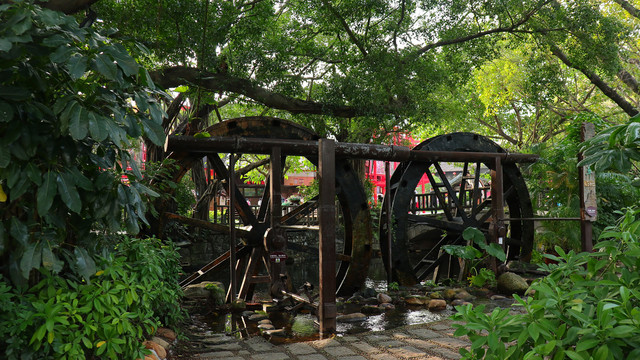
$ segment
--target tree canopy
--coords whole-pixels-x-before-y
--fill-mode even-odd
[[[410,130],[453,124],[503,138],[515,147],[546,140],[558,130],[568,117],[580,112],[594,112],[615,121],[621,114],[630,115],[637,113],[637,20],[634,4],[622,0],[612,1],[456,1],[452,2],[356,0],[332,1],[216,0],[168,1],[97,1],[92,7],[98,19],[93,26],[119,28],[114,37],[125,44],[142,43],[152,51],[143,61],[155,82],[164,88],[187,86],[199,94],[191,99],[195,107],[206,104],[217,107],[222,118],[238,111],[238,104],[248,112],[286,117],[310,126],[323,133],[332,134],[340,140],[371,141],[372,130],[384,134],[399,128]],[[535,132],[526,138],[520,133]]]

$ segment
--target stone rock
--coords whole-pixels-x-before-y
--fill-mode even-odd
[[[154,355],[158,357],[158,359],[163,360],[167,357],[167,351],[163,347],[152,341],[146,340],[148,341],[143,342],[144,348],[147,349],[151,350],[152,354],[150,355]]]
[[[380,307],[372,305],[365,305],[361,308],[361,312],[368,315],[376,314],[380,314],[384,311]]]
[[[165,349],[165,350],[171,348],[171,344],[168,343],[168,342],[161,338],[156,336],[152,337],[151,341],[159,345]]]
[[[260,313],[255,313],[250,316],[249,316],[248,320],[253,321],[257,321],[255,322],[265,319],[267,319],[267,315]]]
[[[369,297],[371,298],[366,298],[363,303],[367,305],[377,305],[378,303],[378,301],[376,297]]]
[[[394,304],[390,303],[383,303],[377,306],[385,311],[394,310],[396,308]]]
[[[265,330],[272,330],[276,328],[272,325],[273,324],[268,323],[263,323],[258,325],[258,329]]]
[[[161,327],[157,329],[156,335],[164,338],[170,341],[171,342],[175,341],[177,337],[174,331],[170,329]]]
[[[429,299],[423,296],[410,296],[406,298],[405,299],[406,304],[411,305],[426,305],[424,304],[428,303]]]
[[[392,297],[384,293],[380,293],[378,294],[377,295],[377,300],[379,304],[391,303],[392,301]]]
[[[377,297],[377,293],[374,289],[370,288],[366,288],[362,291],[362,296],[365,298]]]
[[[454,299],[456,295],[460,289],[447,289],[443,292],[442,296],[443,294],[444,299]]]
[[[475,299],[475,296],[474,296],[470,294],[465,290],[463,289],[459,289],[461,290],[457,292],[455,296],[455,299],[459,299],[465,301],[471,301]]]
[[[263,319],[258,322],[260,324],[270,324],[272,323],[271,320],[267,319]]]
[[[442,299],[444,298],[441,292],[437,291],[433,291],[433,292],[428,293],[425,295],[432,299]]]
[[[499,276],[497,280],[497,284],[498,290],[502,293],[506,295],[511,295],[514,293],[520,294],[524,294],[528,290],[529,286],[525,279],[518,275],[514,273],[506,272]]]
[[[458,299],[454,299],[451,303],[452,306],[459,306],[469,302],[464,301],[466,300]]]
[[[263,333],[270,336],[283,337],[287,336],[286,335],[286,333],[285,329],[274,329],[272,330],[265,330]]]
[[[295,335],[300,336],[310,336],[316,334],[318,330],[316,327],[314,318],[308,315],[297,315],[294,319],[294,321],[292,325],[291,330]]]
[[[494,301],[498,300],[502,300],[506,299],[506,297],[502,295],[492,295],[490,299]]]
[[[431,311],[441,311],[446,309],[447,304],[445,300],[439,299],[433,299],[428,302],[428,309]]]
[[[357,295],[354,295],[348,299],[347,299],[346,303],[361,303],[364,301],[364,297],[360,295],[356,294]]]
[[[245,311],[247,306],[245,301],[241,299],[235,299],[231,304],[231,310],[234,311]]]
[[[360,313],[352,313],[350,314],[339,315],[335,318],[337,322],[356,322],[363,321],[367,319],[367,315]]]
[[[243,311],[241,315],[245,317],[249,317],[255,313],[252,311]]]
[[[184,290],[184,297],[187,299],[199,300],[206,299],[211,299],[217,304],[223,304],[225,300],[226,293],[224,288],[224,284],[220,282],[210,281],[205,281],[200,283],[188,285]]]

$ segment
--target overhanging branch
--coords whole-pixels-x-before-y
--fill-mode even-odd
[[[232,76],[226,73],[212,73],[189,67],[176,66],[150,72],[151,78],[156,84],[165,89],[187,84],[201,86],[212,92],[230,92],[243,95],[267,106],[276,109],[287,111],[293,114],[308,114],[329,115],[349,118],[364,115],[364,111],[349,106],[335,105],[302,100],[276,93],[257,85],[249,80]]]

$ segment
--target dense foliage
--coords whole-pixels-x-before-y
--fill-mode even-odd
[[[139,144],[142,136],[159,145],[165,140],[161,124],[164,113],[157,99],[166,95],[155,88],[147,73],[122,45],[113,42],[106,33],[79,27],[75,19],[60,12],[42,8],[29,1],[14,1],[8,4],[0,3],[0,348],[9,359],[40,359],[143,358],[144,352],[140,342],[161,324],[172,325],[181,317],[177,279],[179,267],[176,251],[153,239],[128,239],[116,234],[124,230],[134,236],[146,219],[147,199],[158,195],[141,183],[141,173],[129,150]]]
[[[53,273],[67,272],[71,269],[88,280],[91,275],[91,254],[105,238],[102,234],[122,229],[123,209],[127,232],[134,234],[139,230],[138,220],[145,221],[145,197],[156,194],[136,180],[142,176],[128,151],[133,139],[143,134],[159,145],[163,142],[164,134],[160,125],[164,113],[154,96],[163,94],[155,89],[145,69],[140,67],[124,48],[94,30],[81,28],[72,17],[20,1],[0,6],[0,157],[0,188],[3,195],[0,199],[0,271],[17,285],[25,286],[32,270],[43,266]],[[127,174],[130,186],[123,184],[121,176]]]
[[[176,249],[172,246],[165,246],[157,239],[137,239],[123,238],[115,250],[97,258],[95,273],[85,283],[56,276],[42,267],[42,281],[23,293],[5,281],[0,282],[0,348],[5,348],[7,359],[89,359],[97,357],[113,359],[132,358],[144,358],[142,340],[161,325],[173,325],[182,318],[182,311],[177,303],[181,292],[177,282],[179,263]]]
[[[575,360],[598,359],[634,359],[640,357],[640,210],[628,209],[616,225],[609,227],[602,233],[593,253],[564,252],[560,247],[555,248],[560,256],[549,256],[556,264],[541,266],[551,274],[532,284],[529,296],[523,298],[513,295],[524,312],[510,316],[510,309],[496,309],[490,314],[484,313],[484,305],[473,308],[469,305],[457,307],[458,313],[452,318],[465,321],[465,325],[457,325],[456,336],[467,335],[472,342],[471,351],[461,349],[464,359],[570,359]]]

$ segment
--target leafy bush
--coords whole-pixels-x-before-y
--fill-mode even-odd
[[[135,235],[139,229],[139,221],[145,222],[146,200],[156,194],[138,181],[142,175],[129,153],[133,139],[145,136],[160,146],[164,141],[164,133],[161,126],[163,111],[156,98],[164,95],[155,88],[146,70],[135,61],[124,47],[92,29],[80,28],[73,17],[37,6],[31,1],[16,1],[0,4],[0,151],[0,262],[0,272],[16,285],[27,287],[38,281],[36,268],[44,267],[55,273],[83,267],[88,260],[98,233],[119,231],[124,223],[128,232]],[[130,181],[128,186],[120,181],[125,174]]]
[[[460,350],[465,359],[562,359],[567,358],[575,360],[600,359],[640,359],[640,210],[627,210],[618,223],[606,229],[600,236],[600,241],[593,247],[598,251],[593,253],[565,253],[560,247],[556,247],[559,256],[547,256],[559,264],[542,265],[542,270],[550,271],[549,275],[532,284],[533,294],[524,299],[514,295],[518,305],[524,309],[524,314],[509,315],[510,309],[496,309],[490,314],[484,314],[484,307],[459,306],[453,319],[465,321],[465,325],[457,325],[456,336],[468,335],[472,343],[471,350]]]
[[[182,319],[183,313],[178,303],[181,293],[177,281],[179,268],[175,249],[170,246],[165,246],[157,239],[125,239],[116,251],[96,260],[98,270],[87,282],[61,278],[42,268],[43,280],[26,292],[21,293],[4,282],[0,282],[0,348],[6,348],[7,359],[88,359],[96,357],[114,359],[127,358],[132,359],[145,357],[141,341],[162,324],[171,325]]]

